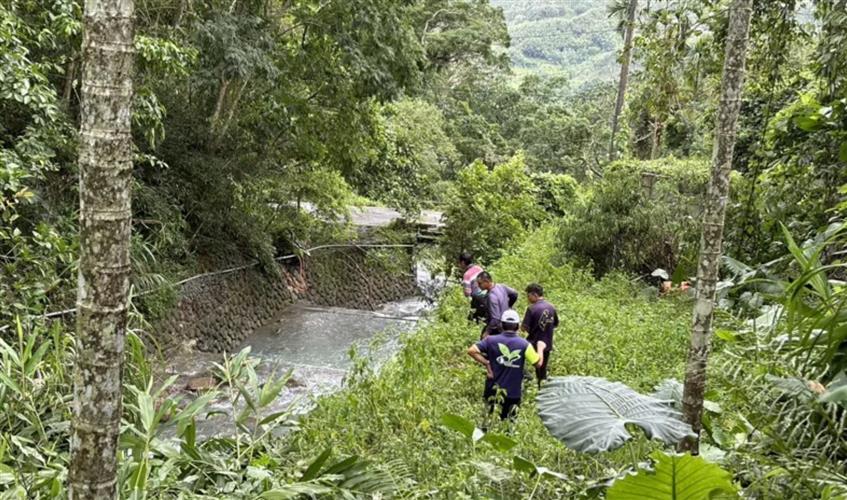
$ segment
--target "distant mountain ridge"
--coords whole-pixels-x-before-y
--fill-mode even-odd
[[[608,17],[606,0],[491,0],[491,4],[503,9],[511,38],[510,57],[517,72],[533,72],[544,74],[566,72],[570,77],[574,87],[598,81],[614,81],[618,71],[617,55],[623,41],[615,30],[615,22]]]

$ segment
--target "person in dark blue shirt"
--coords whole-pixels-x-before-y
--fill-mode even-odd
[[[530,305],[527,309],[521,326],[521,330],[528,333],[527,340],[535,349],[541,359],[540,364],[535,368],[538,387],[540,388],[541,382],[547,378],[547,370],[551,353],[553,349],[554,330],[559,326],[559,320],[557,312],[554,306],[545,300],[544,291],[541,285],[533,283],[526,288],[527,297]]]
[[[478,363],[487,369],[487,377],[483,397],[489,407],[489,412],[493,412],[497,400],[498,392],[502,392],[500,419],[514,418],[517,408],[521,402],[523,377],[525,362],[536,365],[540,362],[538,354],[528,341],[517,334],[520,318],[517,312],[510,309],[503,312],[499,319],[503,333],[488,336],[469,347],[468,354]]]

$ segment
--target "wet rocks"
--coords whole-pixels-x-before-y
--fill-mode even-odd
[[[286,387],[291,388],[304,387],[307,385],[292,376],[286,382]]]

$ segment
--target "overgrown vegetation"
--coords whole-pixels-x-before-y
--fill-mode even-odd
[[[349,453],[364,454],[380,462],[401,461],[416,480],[410,492],[438,491],[458,498],[492,495],[579,498],[600,494],[604,480],[617,477],[647,458],[658,447],[641,436],[618,451],[586,455],[566,449],[548,433],[537,416],[532,383],[511,434],[518,439],[514,454],[566,477],[540,476],[537,483],[512,468],[511,457],[482,442],[474,445],[440,425],[440,416],[454,413],[483,426],[485,419],[481,396],[484,374],[465,358],[464,347],[477,340],[478,329],[464,321],[464,300],[455,292],[445,297],[432,322],[410,337],[395,359],[377,374],[365,370],[354,374],[344,392],[321,400],[293,437],[295,456],[307,459],[318,449],[331,444]],[[717,382],[709,394],[705,456],[732,470],[736,482],[750,495],[766,498],[837,498],[844,493],[844,393],[833,374],[823,378],[795,368],[794,357],[805,350],[792,342],[785,343],[785,335],[802,343],[805,329],[796,330],[788,315],[765,331],[737,329],[738,320],[724,311],[716,364],[710,375]],[[646,394],[654,391],[669,378],[680,380],[684,367],[691,301],[685,294],[657,300],[654,289],[647,293],[618,272],[609,274],[599,281],[570,265],[553,265],[557,257],[555,228],[546,226],[491,268],[498,281],[509,284],[537,281],[544,284],[549,300],[561,306],[561,324],[551,362],[551,374],[600,376],[624,383]],[[831,396],[820,397],[808,380],[820,381]],[[825,319],[807,310],[806,325]],[[825,345],[838,347],[840,340],[831,337]],[[787,385],[773,377],[787,377]]]
[[[584,202],[576,205],[563,222],[560,233],[562,248],[568,256],[585,265],[591,266],[598,276],[614,269],[629,271],[645,275],[659,267],[684,279],[696,274],[696,263],[701,228],[702,202],[708,183],[706,163],[698,160],[678,160],[669,158],[655,161],[620,161],[609,166],[603,178],[595,184]]]
[[[465,302],[449,290],[436,311],[378,374],[359,358],[343,392],[323,399],[288,437],[275,432],[289,425],[287,413],[262,422],[256,410],[275,398],[286,377],[260,382],[246,353],[221,363],[219,389],[248,408],[232,418],[234,435],[202,440],[192,421],[207,397],[190,404],[169,399],[168,387],[150,385],[156,326],[179,299],[179,278],[256,260],[272,273],[274,257],[353,236],[344,221],[351,206],[373,203],[399,209],[411,219],[424,207],[443,211],[446,224],[436,250],[451,265],[460,251],[471,251],[501,282],[520,288],[533,280],[543,284],[561,316],[551,374],[604,377],[647,395],[659,386],[675,402],[687,350],[692,302],[686,294],[658,294],[640,279],[661,267],[674,285],[695,277],[726,38],[728,0],[639,2],[634,24],[633,72],[612,163],[608,163],[615,88],[610,82],[627,2],[474,0],[238,1],[138,0],[136,4],[132,117],[132,333],[127,342],[119,488],[129,498],[211,497],[406,496],[577,498],[615,496],[607,481],[651,463],[669,471],[683,461],[640,434],[616,451],[580,455],[552,438],[537,415],[532,387],[514,428],[491,424],[492,436],[511,435],[517,443],[507,447],[496,437],[474,439],[476,426],[482,427],[481,375],[462,353],[479,331],[466,322]],[[729,472],[735,488],[752,498],[847,498],[847,342],[844,257],[847,198],[847,5],[843,0],[755,1],[726,226],[714,363],[710,366],[703,455]],[[66,494],[74,339],[71,326],[79,263],[78,127],[81,111],[83,9],[81,0],[11,0],[0,3],[0,496],[61,497]],[[407,242],[412,231],[405,235],[373,231],[374,238]],[[443,416],[468,431],[469,437],[443,426]]]

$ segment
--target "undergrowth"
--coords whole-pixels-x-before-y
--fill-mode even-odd
[[[591,495],[607,479],[645,459],[656,446],[642,437],[614,452],[591,455],[579,454],[565,448],[549,435],[536,414],[534,384],[527,383],[521,412],[513,429],[501,429],[520,441],[515,453],[569,477],[565,480],[546,478],[539,484],[510,470],[509,457],[501,456],[482,443],[474,445],[439,424],[442,414],[458,414],[482,424],[485,417],[481,398],[484,374],[465,354],[465,348],[477,339],[480,328],[467,322],[465,299],[455,290],[447,294],[431,320],[409,336],[395,358],[376,375],[363,362],[349,378],[347,390],[320,400],[316,409],[301,421],[301,428],[292,438],[292,460],[308,459],[329,446],[340,452],[360,455],[378,463],[399,459],[411,472],[416,484],[409,486],[409,493],[455,498],[488,496],[553,498]],[[549,371],[553,376],[573,374],[603,376],[647,392],[666,377],[681,378],[688,338],[689,308],[683,299],[657,299],[649,297],[623,275],[613,273],[596,282],[589,273],[566,266],[555,266],[550,263],[555,251],[554,232],[548,228],[532,234],[521,247],[512,250],[490,269],[496,281],[521,289],[529,282],[543,283],[548,299],[559,308],[561,324],[557,332]],[[523,297],[516,307],[521,311],[526,305]]]

